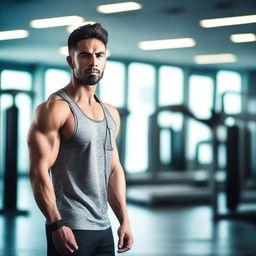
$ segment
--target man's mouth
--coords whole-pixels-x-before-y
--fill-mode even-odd
[[[100,71],[98,70],[93,69],[91,70],[87,70],[87,72],[86,73],[91,75],[95,75],[100,74]]]

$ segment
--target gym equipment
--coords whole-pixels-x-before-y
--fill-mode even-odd
[[[250,113],[228,114],[224,112],[224,97],[230,93],[234,94],[234,92],[225,92],[221,97],[221,112],[212,111],[211,119],[202,119],[198,118],[184,105],[175,105],[160,107],[156,111],[150,118],[150,128],[151,128],[149,137],[152,142],[150,156],[152,157],[151,162],[152,171],[155,171],[159,166],[159,134],[161,129],[157,123],[157,115],[162,111],[166,111],[177,112],[189,117],[206,125],[212,130],[212,141],[201,141],[197,147],[197,157],[198,155],[198,150],[201,144],[211,144],[213,153],[213,160],[211,166],[209,181],[209,185],[211,190],[211,197],[213,217],[214,220],[225,218],[241,218],[242,215],[245,219],[250,217],[250,213],[242,213],[238,211],[238,206],[241,200],[242,193],[242,189],[245,188],[245,181],[252,175],[251,156],[250,152],[251,144],[251,135],[246,126],[247,122],[256,122],[256,115]],[[224,182],[224,186],[221,190],[222,185],[217,178],[217,170],[219,170],[218,149],[220,145],[226,145],[226,179]],[[227,213],[221,213],[220,211],[219,192],[224,191],[226,202]],[[227,138],[225,142],[218,140],[218,128],[222,126],[227,130]],[[235,124],[231,126],[226,123],[227,118],[233,119]],[[157,157],[153,157],[155,153]]]
[[[169,112],[173,110],[169,107],[161,107],[156,110],[149,118],[149,128],[148,139],[150,143],[149,148],[148,156],[149,162],[149,167],[152,174],[155,178],[158,174],[157,170],[159,167],[163,169],[172,169],[180,171],[186,169],[185,163],[186,163],[184,155],[184,138],[181,133],[181,132],[173,130],[172,128],[166,128],[159,127],[158,122],[158,117],[161,112]],[[171,150],[171,162],[165,166],[161,161],[160,156],[160,136],[162,131],[166,130],[170,133],[171,137],[170,146],[171,144],[171,149],[175,148],[175,150]]]
[[[239,130],[238,126],[234,125],[235,126],[228,127],[227,130],[227,139],[226,146],[227,154],[226,173],[226,177],[225,190],[227,202],[227,208],[232,212],[236,211],[240,200],[240,185],[239,164],[240,166],[239,157]]]
[[[5,165],[3,191],[3,208],[0,212],[0,214],[9,216],[16,215],[27,215],[29,211],[21,210],[17,209],[17,187],[18,175],[17,164],[18,156],[17,158],[18,140],[18,109],[15,103],[15,99],[18,94],[23,93],[30,95],[34,95],[32,93],[24,90],[0,90],[0,95],[5,94],[11,95],[13,98],[13,104],[6,112],[6,129],[5,152]]]
[[[249,220],[255,220],[255,212],[238,211],[238,206],[241,200],[242,194],[242,189],[246,188],[246,182],[251,175],[252,177],[251,153],[250,155],[251,143],[251,136],[250,132],[246,126],[247,122],[256,122],[256,115],[250,113],[230,114],[224,113],[224,97],[230,93],[239,94],[235,92],[224,92],[221,98],[221,111],[217,113],[213,111],[212,117],[207,120],[197,119],[185,106],[174,106],[171,110],[181,112],[188,116],[209,126],[212,132],[212,139],[211,143],[213,151],[213,160],[210,175],[210,183],[212,194],[212,205],[213,219],[217,220],[225,218],[235,218]],[[224,186],[224,192],[226,200],[226,206],[227,212],[223,213],[220,212],[219,191],[221,193],[220,186],[217,181],[216,174],[219,167],[218,158],[218,148],[223,142],[219,141],[217,134],[217,129],[221,126],[225,127],[227,132],[227,140],[225,141],[226,149],[226,178]],[[231,126],[227,125],[225,122],[228,118],[232,118],[235,124]]]
[[[120,116],[121,122],[120,130],[119,135],[117,138],[117,145],[120,158],[121,162],[124,163],[125,161],[125,153],[126,142],[125,137],[127,124],[127,120],[129,113],[128,109],[126,108],[117,108]]]

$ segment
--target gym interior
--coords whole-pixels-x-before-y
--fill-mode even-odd
[[[135,241],[132,250],[124,254],[128,256],[256,256],[256,244],[254,240],[256,232],[256,110],[256,14],[256,2],[252,0],[192,0],[188,1],[168,0],[127,2],[114,0],[109,1],[101,0],[52,0],[0,0],[0,210],[0,256],[46,256],[46,242],[43,216],[36,206],[28,177],[29,163],[26,139],[29,126],[36,106],[47,99],[50,94],[63,87],[69,82],[71,75],[66,59],[67,52],[66,43],[70,31],[84,22],[99,22],[109,31],[108,58],[104,77],[97,86],[97,94],[104,101],[118,108],[121,119],[121,128],[117,143],[126,178],[128,211]],[[39,23],[40,19],[54,18],[69,17],[64,23]],[[113,212],[108,209],[116,242],[118,224]],[[120,3],[131,7],[129,11],[108,5]]]

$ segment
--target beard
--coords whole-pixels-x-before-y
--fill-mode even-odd
[[[75,72],[75,75],[79,82],[84,85],[95,85],[100,81],[103,76],[104,72],[100,73],[100,71],[96,69],[89,69],[84,72],[80,71]],[[95,75],[86,74],[91,71],[95,71],[99,74]]]

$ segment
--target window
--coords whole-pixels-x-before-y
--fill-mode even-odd
[[[104,75],[98,86],[99,86],[99,93],[100,97],[103,101],[104,102],[108,103],[116,107],[124,107],[124,101],[125,79],[125,66],[123,63],[111,61],[108,61],[105,70]]]
[[[226,71],[219,71],[217,74],[217,89],[216,106],[216,110],[219,111],[221,110],[222,103],[223,105],[223,110],[228,114],[233,114],[240,113],[242,109],[242,103],[241,88],[242,86],[241,81],[241,77],[238,72]],[[222,102],[222,97],[223,98],[223,104]]]
[[[129,76],[128,99],[128,107],[130,114],[128,118],[128,122],[126,140],[126,156],[125,167],[127,171],[131,173],[138,172],[145,172],[148,168],[148,120],[149,116],[153,113],[155,109],[154,102],[154,92],[155,70],[152,65],[136,63],[129,64],[128,78]]]
[[[29,126],[31,122],[31,103],[31,96],[27,95],[23,93],[19,93],[16,97],[15,103],[19,111],[18,122],[18,169],[19,173],[28,173],[28,153],[26,139]],[[15,89],[26,90],[30,91],[32,88],[32,78],[30,73],[25,71],[7,70],[3,70],[1,74],[1,89]],[[8,94],[3,94],[0,96],[1,116],[0,122],[1,128],[1,138],[3,138],[1,141],[1,157],[0,165],[2,171],[5,164],[5,139],[6,129],[5,125],[6,123],[5,119],[6,115],[6,110],[13,105],[13,97]]]
[[[216,103],[216,111],[220,111],[222,110],[227,114],[239,114],[242,110],[242,94],[241,96],[242,88],[242,83],[240,74],[236,72],[222,70],[217,73],[217,80]],[[222,168],[224,168],[226,164],[225,156],[226,154],[226,150],[225,146],[221,145],[218,152],[219,166]],[[221,127],[218,130],[218,135],[221,136],[224,142],[227,136],[225,128]],[[226,123],[233,123],[236,121],[232,118],[228,118],[230,119],[226,119]],[[253,139],[252,142],[253,144]]]
[[[213,96],[214,88],[213,79],[208,76],[195,75],[191,75],[189,82],[189,93],[188,106],[191,112],[198,118],[207,119],[211,117],[211,110],[213,107]],[[199,122],[190,118],[188,122],[187,150],[186,151],[187,159],[194,161],[195,159],[196,148],[199,142],[204,141],[209,141],[211,138],[211,131],[206,125]],[[203,164],[208,164],[212,161],[212,157],[211,148],[209,144],[201,147],[199,151],[199,162]]]
[[[30,73],[29,72],[10,70],[3,70],[1,74],[1,89],[12,89],[31,90],[32,88],[32,78]]]
[[[180,68],[168,66],[161,66],[159,70],[159,98],[158,100],[159,106],[163,106],[179,104],[183,104],[183,72]],[[183,116],[179,113],[175,113],[166,111],[164,111],[159,114],[158,119],[158,124],[161,128],[165,128],[170,127],[174,130],[179,131],[182,129]],[[167,164],[171,162],[171,136],[170,129],[162,129],[160,135],[160,158],[162,163]]]
[[[67,85],[70,81],[71,78],[70,73],[64,70],[56,69],[48,69],[45,73],[45,99],[47,99],[51,94]]]

